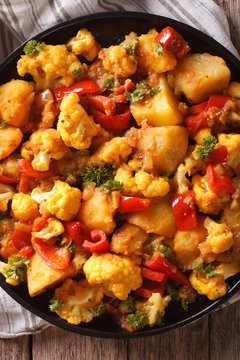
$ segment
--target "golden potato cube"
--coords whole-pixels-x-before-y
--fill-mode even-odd
[[[160,91],[152,97],[149,97],[140,102],[131,103],[130,108],[132,114],[137,123],[141,125],[142,121],[146,120],[150,126],[155,126],[174,125],[182,123],[183,117],[178,107],[178,103],[176,97],[171,89],[168,84],[165,74],[161,74],[159,77],[159,83]]]
[[[0,129],[0,159],[4,159],[6,158],[17,149],[21,142],[23,135],[22,131],[19,128],[11,126],[5,126],[1,128]]]
[[[228,95],[230,95],[231,96],[239,99],[240,97],[240,83],[238,82],[231,82],[227,90]]]
[[[47,263],[36,253],[31,257],[27,272],[27,283],[29,294],[32,297],[37,295],[45,291],[49,287],[61,282],[66,278],[75,276],[77,272],[71,263],[69,265],[66,270],[57,270],[47,265]]]

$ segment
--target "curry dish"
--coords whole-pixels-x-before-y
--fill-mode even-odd
[[[34,297],[51,288],[55,295],[49,299],[49,309],[70,323],[77,325],[103,315],[105,311],[125,329],[132,332],[143,328],[163,325],[165,310],[170,303],[186,312],[201,294],[213,300],[225,295],[228,290],[226,279],[240,272],[240,83],[232,81],[230,69],[222,58],[206,53],[192,53],[190,46],[178,32],[169,26],[159,31],[152,29],[146,34],[138,35],[131,31],[118,45],[102,48],[87,29],[83,28],[65,44],[50,45],[32,40],[27,43],[17,65],[19,77],[0,86],[0,252],[1,256],[0,271],[7,283],[15,286],[26,281],[30,297]]]

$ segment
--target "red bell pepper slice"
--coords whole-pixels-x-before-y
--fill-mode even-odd
[[[125,95],[123,94],[118,94],[120,95],[115,95],[114,98],[115,103],[126,103],[127,101],[127,99]]]
[[[161,282],[165,280],[166,280],[167,276],[164,274],[154,270],[149,269],[145,267],[142,267],[141,272],[142,277],[149,279],[154,281]]]
[[[80,222],[76,221],[67,221],[69,222],[64,222],[64,226],[66,234],[70,236],[72,240],[76,245],[80,245],[86,240],[91,240],[91,232],[89,228],[85,225]]]
[[[172,203],[173,211],[177,226],[178,230],[185,230],[190,229],[196,226],[197,221],[196,218],[196,208],[195,210],[193,191],[190,190],[182,194],[177,194],[173,195],[172,199]]]
[[[26,246],[24,247],[19,251],[18,252],[18,256],[21,257],[19,256],[24,256],[28,258],[29,259],[32,255],[33,257],[34,251],[31,246]]]
[[[153,293],[159,293],[162,295],[164,294],[167,280],[167,276],[165,276],[165,279],[161,282],[153,281],[149,279],[143,279],[143,283],[141,287],[134,291],[135,294],[142,297],[149,298],[151,297]]]
[[[109,243],[106,235],[103,231],[96,229],[91,231],[91,237],[93,241],[93,242],[86,240],[84,241],[82,246],[87,252],[92,253],[96,252],[97,253],[107,252],[109,249]]]
[[[170,51],[179,59],[186,55],[190,50],[190,48],[188,44],[179,33],[169,26],[165,28],[156,36],[155,41],[156,43],[160,42],[166,49]]]
[[[151,201],[152,200],[138,197],[133,197],[121,196],[119,205],[118,210],[121,213],[125,213],[139,211],[147,209],[150,205]]]
[[[229,175],[225,174],[221,174],[216,171],[214,165],[210,164],[209,164],[206,169],[206,179],[208,183],[210,189],[217,193],[218,192],[225,191],[231,193],[235,193],[236,189],[233,182],[232,178]]]
[[[117,95],[123,94],[126,91],[124,90],[129,90],[133,88],[134,88],[135,84],[131,81],[125,81],[125,84],[122,85],[114,89],[114,94]]]
[[[124,329],[130,332],[134,332],[135,331],[134,329],[130,329],[127,325],[127,321],[126,321],[128,314],[124,313],[123,313],[118,309],[116,308],[112,305],[108,303],[106,303],[105,306],[108,313],[109,313],[113,320],[114,320]]]
[[[204,112],[200,112],[199,114],[191,116],[185,119],[185,125],[188,131],[190,137],[193,138],[196,134],[198,130],[202,127],[207,119],[207,117],[205,113]]]
[[[208,102],[209,101],[205,101],[201,103],[193,106],[191,108],[191,114],[193,115],[197,115],[199,114],[206,109]]]
[[[52,164],[50,165],[50,169],[47,171],[40,171],[34,170],[31,164],[31,161],[23,159],[19,159],[18,162],[18,168],[20,172],[31,178],[45,178],[55,176],[58,174],[58,170],[54,164]]]
[[[223,108],[225,105],[227,101],[231,99],[231,97],[227,95],[217,94],[214,94],[210,95],[207,105],[205,109],[205,111],[213,107],[219,108]]]
[[[163,273],[167,275],[167,277],[171,279],[179,282],[183,285],[191,286],[191,285],[187,277],[180,271],[179,271],[177,267],[171,263],[165,258],[161,257],[158,253],[154,253],[154,254],[151,259],[152,260],[146,261],[142,264],[150,268],[158,271]]]
[[[64,86],[60,87],[54,89],[53,92],[57,101],[61,103],[62,99],[72,93],[76,93],[79,96],[83,94],[93,94],[99,92],[100,88],[96,81],[90,80],[84,80],[77,82],[68,87]]]
[[[30,179],[28,176],[23,173],[21,173],[20,178],[18,190],[19,194],[20,192],[25,193],[29,192],[31,188]]]
[[[3,175],[0,175],[0,183],[9,184],[17,184],[18,182],[18,180],[7,177]]]
[[[220,164],[225,167],[227,163],[227,161],[228,151],[226,146],[223,145],[214,150],[212,154],[206,159],[205,164],[205,168],[210,164],[214,165]]]
[[[51,267],[57,270],[63,270],[67,268],[69,264],[71,255],[69,251],[68,251],[66,247],[63,247],[59,248],[53,245],[51,245],[43,241],[41,240],[43,239],[33,237],[32,240],[32,244],[35,250],[44,261]]]
[[[101,95],[90,95],[87,97],[87,101],[99,110],[100,110],[106,113],[106,115],[110,115],[115,113],[116,109],[116,106],[114,102],[108,97]]]
[[[130,119],[130,114],[131,116],[130,110],[128,106],[123,106],[121,110],[122,110],[122,112],[118,114],[111,115],[107,115],[97,110],[94,113],[94,117],[95,121],[101,125],[104,129],[109,130],[123,130],[128,128]]]
[[[27,232],[21,230],[15,229],[11,235],[9,240],[13,242],[17,250],[21,250],[22,248],[26,246],[30,246],[31,244],[31,233],[27,233]]]

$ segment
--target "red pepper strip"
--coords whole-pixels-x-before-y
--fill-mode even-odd
[[[30,246],[31,244],[31,233],[28,233],[24,231],[15,229],[11,235],[9,240],[13,242],[17,250],[21,250],[22,248],[26,246]]]
[[[205,174],[208,184],[209,188],[215,192],[225,191],[231,193],[235,193],[236,189],[233,182],[232,178],[229,175],[225,174],[220,174],[216,171],[214,166],[211,164],[209,164],[206,169],[206,176]]]
[[[172,280],[179,281],[182,285],[186,285],[191,286],[191,285],[188,279],[183,273],[179,271],[177,267],[171,263],[165,258],[162,258],[158,253],[154,253],[154,254],[151,259],[152,260],[146,261],[142,264],[152,269],[156,270],[165,274]]]
[[[78,82],[77,82],[68,87],[64,86],[60,87],[54,89],[53,92],[57,101],[61,102],[63,98],[67,96],[72,93],[76,93],[79,96],[83,94],[93,94],[99,92],[100,89],[98,83],[92,80],[83,80]]]
[[[198,130],[202,127],[207,119],[207,117],[205,113],[204,112],[200,112],[199,114],[191,116],[185,119],[185,125],[188,131],[190,137],[193,138],[196,134]]]
[[[227,147],[223,145],[214,150],[212,154],[206,159],[205,164],[205,169],[210,164],[214,165],[220,164],[225,167],[227,163],[227,159],[228,153]]]
[[[166,275],[157,271],[149,269],[145,267],[142,267],[141,272],[142,277],[158,282],[162,282],[163,281],[167,278]]]
[[[70,236],[73,242],[77,245],[81,245],[84,241],[85,240],[91,240],[91,232],[89,228],[85,225],[80,222],[74,221],[67,221],[69,222],[64,222],[64,226],[66,234]]]
[[[188,44],[179,33],[169,26],[168,26],[162,30],[156,37],[155,39],[156,43],[160,42],[166,49],[170,51],[179,59],[186,55],[190,50],[190,48]]]
[[[27,246],[23,247],[18,253],[19,258],[20,256],[24,256],[28,258],[29,259],[34,253],[34,251],[31,246]]]
[[[109,243],[106,235],[103,231],[96,229],[91,231],[91,237],[93,241],[93,242],[86,240],[84,241],[82,246],[87,252],[91,253],[95,252],[98,253],[103,252],[107,252],[109,249]]]
[[[32,232],[38,232],[42,230],[45,226],[47,224],[48,218],[46,217],[36,217],[34,221],[32,227]]]
[[[119,95],[124,93],[126,89],[129,90],[133,88],[134,88],[135,84],[132,82],[129,82],[125,83],[125,84],[118,87],[114,89],[114,93],[115,95]]]
[[[197,115],[206,109],[208,102],[209,101],[205,101],[201,103],[193,106],[191,108],[191,114],[193,115]]]
[[[94,113],[94,117],[95,121],[101,125],[104,129],[109,130],[123,130],[128,128],[130,119],[130,110],[128,106],[124,106],[121,114],[107,115],[101,112],[96,110]]]
[[[0,176],[0,183],[9,184],[17,184],[18,182],[18,180],[14,179],[1,175]]]
[[[193,191],[188,191],[182,194],[177,194],[173,195],[172,200],[172,204],[174,216],[175,217],[176,223],[178,230],[185,230],[190,229],[195,227],[197,222],[196,217],[196,208],[195,210]]]
[[[23,159],[19,159],[18,162],[18,168],[20,172],[26,175],[31,178],[45,178],[55,176],[58,174],[58,171],[55,165],[53,164],[50,165],[50,169],[47,171],[40,171],[34,170],[31,164],[31,161]]]
[[[87,101],[99,110],[100,110],[104,112],[108,115],[114,114],[116,110],[116,106],[114,102],[109,98],[105,96],[101,95],[91,95],[87,97]]]
[[[144,279],[143,282],[142,286],[139,288],[134,292],[135,294],[146,298],[150,298],[151,297],[153,293],[160,293],[162,296],[165,291],[165,288],[167,280],[167,276],[165,276],[165,279],[161,282],[151,281],[153,280],[148,279]]]
[[[51,245],[43,241],[41,240],[43,239],[33,237],[32,240],[32,244],[35,250],[44,261],[51,267],[58,270],[63,270],[67,268],[68,267],[71,255],[70,254],[66,247],[63,247],[59,248],[53,245]]]
[[[223,108],[228,100],[232,99],[231,98],[230,96],[219,94],[214,94],[210,95],[205,111],[206,111],[212,107],[221,108]]]
[[[139,211],[147,209],[150,205],[151,200],[138,197],[133,197],[121,196],[119,205],[118,210],[121,213],[125,213]]]
[[[19,194],[20,192],[25,193],[26,193],[30,191],[30,178],[23,173],[21,173],[20,178],[18,190]]]
[[[108,313],[109,313],[113,320],[114,320],[124,329],[130,332],[134,332],[135,331],[134,329],[130,329],[127,325],[126,319],[128,315],[129,314],[123,313],[119,310],[110,304],[108,303],[106,303],[105,306]]]

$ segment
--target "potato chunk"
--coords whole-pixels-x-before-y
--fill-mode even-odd
[[[159,76],[159,82],[160,92],[156,93],[153,97],[147,97],[142,101],[130,104],[130,109],[133,116],[136,121],[140,126],[145,119],[149,125],[154,126],[173,125],[182,123],[183,117],[178,107],[178,103],[176,98],[173,92],[169,86],[166,77],[164,73]]]
[[[20,129],[12,126],[6,126],[2,128],[0,126],[0,159],[4,159],[8,157],[9,155],[15,151],[20,144],[23,136],[23,134]]]
[[[141,211],[135,212],[128,214],[126,218],[129,223],[139,226],[140,228],[144,230],[148,233],[152,233],[162,235],[168,238],[173,238],[176,232],[176,225],[171,203],[171,196],[169,195],[159,200],[152,200],[152,201],[148,209]]]
[[[211,93],[220,93],[228,87],[231,75],[230,71],[225,62],[222,58],[205,53],[201,54],[191,54],[181,59],[173,71],[169,72],[168,81],[171,87],[174,88],[176,95],[184,94],[190,103],[198,103],[208,99]]]

